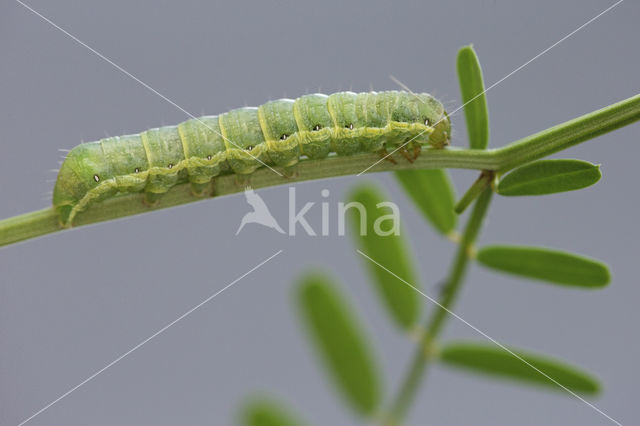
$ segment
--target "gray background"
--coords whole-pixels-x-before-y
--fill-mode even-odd
[[[244,397],[264,390],[289,403],[312,424],[357,424],[317,365],[294,311],[292,292],[296,278],[309,267],[323,266],[338,279],[368,331],[383,369],[386,397],[396,390],[414,345],[393,326],[367,281],[366,273],[349,237],[287,237],[253,224],[234,237],[240,218],[250,209],[241,194],[61,233],[0,250],[0,424],[13,426],[279,249],[284,253],[33,420],[32,425],[223,425],[232,422]],[[460,105],[454,57],[459,46],[473,42],[483,63],[486,81],[491,84],[613,3],[608,1],[342,2],[294,2],[116,1],[104,2],[32,0],[29,4],[190,111],[215,114],[232,108],[305,93],[396,88],[387,76],[392,73],[416,91],[429,91],[445,101],[450,110]],[[512,242],[568,248],[609,262],[615,278],[605,291],[580,291],[501,276],[473,266],[456,312],[499,341],[566,359],[596,374],[604,383],[605,393],[592,402],[623,423],[636,423],[639,344],[637,267],[639,244],[636,160],[640,154],[637,124],[561,154],[602,164],[604,180],[588,190],[542,198],[496,199],[481,242]],[[6,0],[0,6],[0,218],[47,207],[60,147],[184,120],[184,114],[84,49],[16,3]],[[628,0],[488,93],[494,147],[638,93],[640,69],[637,50],[640,4]],[[547,392],[436,367],[431,370],[409,418],[408,424],[608,424],[605,417],[563,392]],[[409,230],[424,289],[432,295],[448,264],[454,246],[438,237],[423,221],[389,174],[298,184],[298,203],[321,201],[320,190],[329,189],[335,235],[335,206],[352,186],[365,180],[377,181],[400,205],[404,227]],[[282,223],[286,220],[288,189],[284,185],[259,192]],[[446,338],[481,338],[464,325],[452,319],[446,328]],[[474,179],[475,172],[453,171],[459,194]],[[454,115],[455,145],[466,145],[463,116]],[[321,209],[316,205],[309,218],[318,229]]]

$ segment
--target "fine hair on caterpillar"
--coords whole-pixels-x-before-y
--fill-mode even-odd
[[[441,102],[426,93],[415,94],[404,91],[362,92],[340,92],[329,95],[311,94],[294,99],[280,99],[255,107],[238,108],[216,116],[205,116],[185,121],[177,125],[150,129],[138,134],[110,137],[76,146],[67,155],[58,174],[53,195],[53,205],[59,216],[61,227],[71,227],[76,215],[95,203],[120,194],[143,192],[146,204],[154,205],[177,183],[189,182],[194,196],[206,196],[211,190],[211,182],[217,175],[231,173],[246,177],[262,166],[292,167],[304,156],[312,160],[325,158],[331,153],[346,155],[377,152],[385,156],[389,150],[398,149],[410,162],[416,158],[425,144],[437,149],[448,145],[450,137],[450,121]]]

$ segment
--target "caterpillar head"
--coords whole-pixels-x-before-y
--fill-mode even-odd
[[[451,132],[451,123],[442,103],[427,93],[422,93],[417,96],[420,101],[415,103],[418,110],[419,117],[424,120],[423,124],[434,129],[431,133],[428,139],[428,143],[434,147],[441,148],[449,144]]]
[[[451,126],[450,118],[447,113],[443,110],[441,118],[433,125],[434,129],[429,138],[429,144],[435,147],[440,148],[450,144]]]

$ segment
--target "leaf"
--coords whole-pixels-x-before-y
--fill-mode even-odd
[[[585,161],[568,159],[556,159],[554,160],[540,160],[527,164],[516,169],[501,179],[496,190],[499,194],[507,196],[530,195],[541,195],[575,190],[584,188],[595,184],[601,177],[599,166]]]
[[[485,266],[506,272],[559,284],[588,288],[598,288],[607,285],[610,280],[610,273],[607,265],[599,261],[571,253],[543,248],[516,246],[497,245],[481,248],[477,254],[477,260]]]
[[[292,414],[270,398],[262,396],[260,397],[255,397],[242,408],[242,415],[240,423],[245,426],[301,426],[304,424],[296,418]]]
[[[457,69],[468,133],[470,145],[471,149],[486,149],[488,145],[489,135],[489,126],[488,111],[483,80],[482,71],[476,54],[472,46],[465,46],[459,50],[457,58]]]
[[[442,234],[446,235],[452,232],[456,228],[457,217],[454,211],[455,198],[454,190],[447,171],[442,169],[416,169],[410,170],[395,171],[395,175],[402,186],[427,220]]]
[[[326,277],[318,274],[308,274],[302,280],[299,293],[299,302],[302,316],[317,350],[342,394],[355,411],[364,415],[372,415],[380,402],[379,380],[368,343],[359,325],[351,313],[353,311]]]
[[[545,386],[562,390],[558,385],[543,375],[540,371],[573,392],[585,394],[597,394],[600,390],[599,382],[589,374],[577,368],[551,358],[511,348],[508,348],[522,359],[519,359],[499,346],[480,343],[468,342],[448,343],[440,352],[440,360],[449,366],[462,368],[489,375],[517,380],[533,384]]]
[[[389,270],[413,285],[416,285],[415,274],[410,259],[409,251],[398,224],[396,223],[399,234],[382,235],[380,231],[391,232],[391,227],[386,225],[393,222],[389,219],[383,219],[392,211],[389,207],[377,205],[386,201],[375,186],[365,184],[357,187],[350,198],[356,205],[348,208],[348,212],[352,231],[360,248],[366,254]],[[418,293],[392,275],[369,260],[364,259],[366,266],[369,270],[378,292],[391,316],[399,326],[408,329],[417,322],[421,306]],[[376,230],[376,223],[381,220],[380,225]],[[358,208],[364,208],[363,212]]]

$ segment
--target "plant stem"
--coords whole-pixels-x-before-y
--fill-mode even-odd
[[[460,214],[482,193],[484,189],[490,185],[493,181],[495,176],[495,172],[491,171],[483,171],[477,179],[458,202],[454,208],[455,213]]]
[[[296,177],[284,178],[265,168],[258,169],[245,184],[238,183],[238,176],[231,174],[214,178],[214,196],[226,195],[243,191],[245,185],[250,184],[255,188],[259,188],[322,178],[358,174],[367,169],[367,173],[394,170],[432,168],[461,168],[504,172],[520,165],[545,156],[631,123],[640,119],[640,94],[625,100],[543,131],[496,150],[479,150],[454,148],[442,149],[425,149],[414,163],[401,162],[394,164],[389,161],[379,161],[378,154],[362,154],[346,157],[333,156],[323,160],[303,160],[298,164]],[[157,207],[149,207],[143,204],[141,193],[127,194],[94,204],[77,216],[73,226],[85,225],[201,200],[192,196],[187,183],[174,186],[163,197]],[[57,223],[55,210],[49,208],[0,221],[0,247],[9,244],[61,230]],[[374,167],[366,169],[376,162]]]
[[[380,160],[379,154],[361,154],[352,156],[333,156],[320,160],[302,160],[298,165],[295,175],[291,177],[283,177],[266,168],[257,169],[244,183],[236,174],[223,175],[213,179],[212,184],[213,197],[243,192],[248,184],[255,189],[316,179],[358,174]],[[79,213],[74,222],[74,227],[95,223],[148,212],[210,198],[197,198],[192,195],[189,183],[182,183],[171,188],[160,200],[157,206],[151,207],[143,203],[144,193],[132,193],[119,196],[93,204],[85,211]],[[369,169],[366,173],[408,169],[443,168],[496,169],[499,165],[488,151],[453,149],[425,149],[414,163],[402,162],[395,164],[390,161],[382,161]],[[57,223],[57,214],[52,207],[6,219],[0,221],[0,247],[28,239],[63,230]]]
[[[498,172],[502,173],[523,164],[565,149],[582,142],[632,123],[640,119],[640,95],[635,96],[598,110],[555,126],[519,140],[495,151],[494,154],[500,157]]]
[[[391,424],[401,424],[418,390],[434,350],[434,343],[438,337],[461,288],[469,261],[469,254],[476,240],[494,192],[488,186],[480,195],[475,204],[462,236],[439,302],[438,306],[425,325],[425,331],[419,343],[396,398],[391,408]]]

